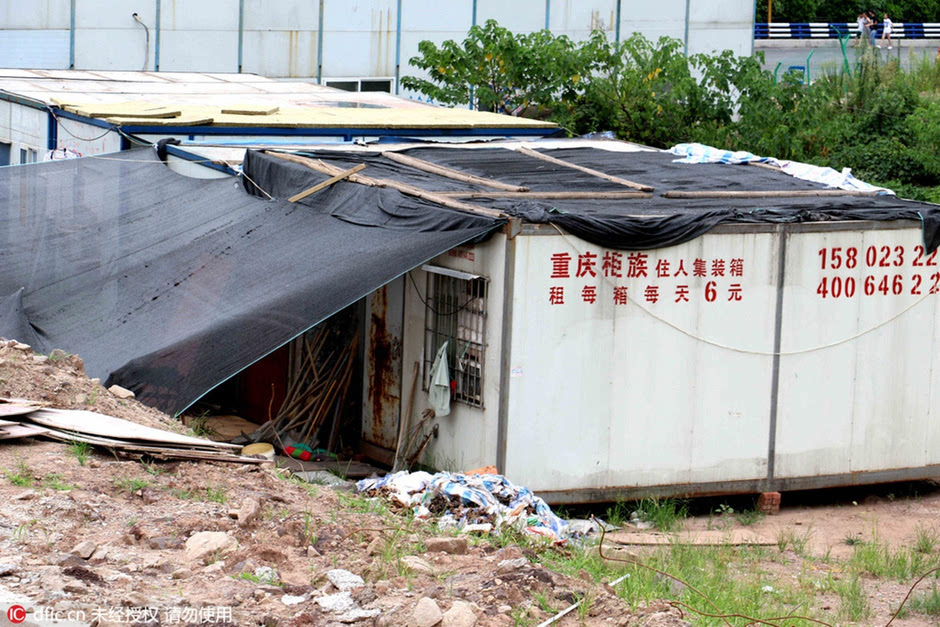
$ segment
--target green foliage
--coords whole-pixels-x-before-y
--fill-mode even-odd
[[[598,31],[579,44],[545,31],[519,36],[491,21],[473,28],[461,44],[449,40],[439,46],[423,41],[412,63],[428,73],[428,78],[404,77],[403,86],[426,94],[439,103],[457,105],[469,102],[483,110],[549,118],[574,135],[611,130],[620,139],[663,148],[682,142],[699,142],[723,148],[842,169],[848,167],[861,179],[896,189],[901,195],[922,200],[940,201],[940,78],[940,65],[925,57],[903,70],[896,60],[882,61],[871,49],[861,53],[851,69],[838,68],[814,74],[813,85],[804,85],[802,76],[786,74],[778,79],[761,68],[761,57],[735,57],[729,50],[716,55],[686,55],[681,41],[664,37],[653,43],[637,33],[616,45]],[[779,0],[780,7],[802,4],[807,11],[834,4],[828,0]]]
[[[873,4],[862,0],[772,0],[772,21],[777,22],[804,22],[821,21],[848,22],[851,27],[860,11],[871,9]],[[934,0],[882,0],[874,5],[879,22],[886,11],[896,21],[923,22],[933,22],[940,21],[940,5]],[[764,22],[767,18],[767,4],[769,0],[756,0],[756,13],[758,22]]]
[[[940,616],[940,593],[935,582],[930,592],[917,594],[912,596],[906,608],[913,612],[924,614],[936,617]]]
[[[146,479],[142,478],[120,478],[113,481],[113,485],[118,491],[127,493],[128,494],[133,494],[146,487],[150,486],[150,482]]]
[[[427,72],[429,79],[407,76],[402,78],[402,87],[424,93],[436,102],[454,105],[472,102],[477,109],[494,112],[518,112],[548,106],[558,98],[569,99],[577,93],[581,81],[602,58],[607,46],[605,37],[597,32],[586,42],[577,45],[565,36],[556,37],[546,30],[525,34],[515,34],[489,19],[484,25],[473,26],[462,44],[448,39],[440,47],[429,41],[419,42],[420,55],[410,59],[411,64]]]
[[[24,461],[21,460],[16,463],[16,470],[12,471],[4,468],[3,472],[13,485],[20,487],[32,487],[34,483],[34,479],[31,471]]]
[[[67,449],[77,460],[81,466],[84,466],[91,452],[91,447],[88,443],[76,441],[72,441],[68,446]]]
[[[642,500],[635,510],[641,520],[653,523],[656,529],[666,533],[677,530],[682,523],[688,516],[688,506],[684,500],[667,498],[662,499],[654,497]]]

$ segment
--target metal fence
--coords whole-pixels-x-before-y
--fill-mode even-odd
[[[854,37],[858,33],[857,24],[853,22],[830,22],[782,23],[755,23],[754,39],[836,39],[840,37],[850,36]],[[925,23],[913,22],[903,23],[895,22],[891,37],[897,39],[940,39],[940,23]],[[877,36],[881,35],[883,25],[879,23],[874,29]]]

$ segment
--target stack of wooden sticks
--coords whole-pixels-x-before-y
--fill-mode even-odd
[[[312,339],[303,337],[303,353],[297,375],[288,388],[285,399],[275,417],[255,433],[264,438],[272,438],[281,447],[286,443],[278,441],[286,437],[315,447],[322,427],[331,419],[327,444],[329,450],[333,450],[340,427],[341,415],[351,386],[359,340],[358,329],[349,344],[341,348],[336,348],[336,338],[328,325],[320,325]]]

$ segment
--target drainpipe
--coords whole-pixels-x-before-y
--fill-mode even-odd
[[[397,0],[397,15],[396,38],[396,46],[395,57],[396,61],[395,78],[395,94],[399,95],[400,68],[401,56],[402,17],[402,0]]]
[[[616,19],[615,38],[615,42],[619,48],[621,29],[621,0],[617,0],[616,7]]]
[[[689,32],[690,12],[690,0],[686,0],[685,20],[684,43],[684,52],[686,57],[688,57]]]
[[[319,0],[318,31],[318,63],[317,82],[322,85],[322,73],[323,65],[322,61],[323,49],[324,19],[324,0]]]
[[[161,0],[156,0],[156,13],[155,36],[154,65],[154,71],[159,73],[160,67],[160,44],[161,22]]]
[[[239,0],[238,32],[237,70],[238,73],[242,73],[243,63],[243,45],[244,23],[244,0]]]
[[[551,0],[546,0],[545,5],[545,30],[550,30],[550,4]]]
[[[70,5],[70,36],[69,59],[69,69],[75,69],[75,38],[76,30],[75,32],[76,22],[76,0],[71,0]]]

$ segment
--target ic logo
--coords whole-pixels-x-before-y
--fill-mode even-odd
[[[26,609],[19,605],[13,605],[8,608],[7,612],[7,616],[8,620],[12,623],[17,624],[24,622],[26,618]]]

